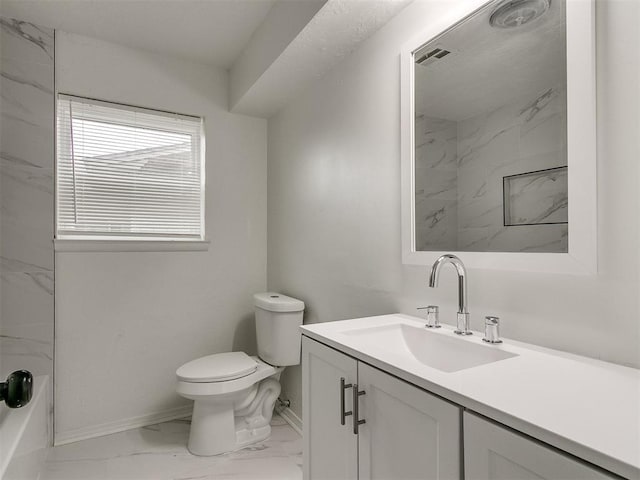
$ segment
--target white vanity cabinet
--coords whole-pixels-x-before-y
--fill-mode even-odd
[[[529,348],[512,341],[489,347],[479,335],[459,336],[449,324],[433,330],[424,328],[424,320],[399,313],[303,326],[303,405],[305,444],[305,476],[307,480],[372,478],[385,480],[447,478],[471,480],[507,480],[540,479],[567,480],[619,479],[640,480],[640,439],[638,435],[639,370],[539,348]],[[341,394],[344,390],[344,411],[352,412],[341,425]],[[355,416],[366,421],[355,436],[353,432]],[[355,384],[363,393],[353,402]],[[343,377],[346,389],[339,388]]]
[[[453,404],[313,340],[303,336],[303,386],[304,476],[305,480],[352,479],[461,479],[460,435],[461,408]],[[361,394],[354,405],[354,393],[355,386]],[[355,418],[365,421],[354,431]],[[347,414],[342,425],[342,413]]]
[[[542,479],[555,480],[599,480],[619,478],[607,474],[558,451],[474,414],[464,411],[463,422],[465,479],[472,480],[538,480]]]
[[[347,480],[356,479],[358,470],[357,462],[358,438],[353,434],[351,419],[341,426],[341,378],[347,384],[357,382],[357,364],[356,360],[316,342],[303,337],[302,342],[302,372],[304,458],[303,465],[305,479],[318,479]],[[352,396],[345,393],[345,410],[352,411]]]

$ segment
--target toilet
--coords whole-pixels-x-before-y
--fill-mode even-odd
[[[193,455],[208,456],[233,451],[268,438],[271,431],[270,423],[275,403],[281,391],[279,380],[280,375],[286,366],[300,364],[301,335],[298,328],[302,324],[304,305],[302,301],[278,293],[268,292],[254,294],[256,333],[258,356],[250,356],[243,352],[228,352],[205,356],[189,362],[177,369],[177,394],[194,401],[194,406],[188,448]]]

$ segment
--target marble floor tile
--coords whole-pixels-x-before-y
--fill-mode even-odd
[[[186,446],[190,424],[190,420],[177,420],[52,448],[39,480],[197,480],[232,479],[259,480],[267,479],[292,480],[302,479],[302,438],[280,416],[274,416],[272,423],[272,434],[269,439],[236,452],[212,457],[199,457],[188,454]]]

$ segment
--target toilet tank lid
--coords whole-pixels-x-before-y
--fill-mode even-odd
[[[260,293],[254,294],[254,302],[256,306],[268,311],[277,312],[296,312],[303,311],[305,307],[304,302],[288,296],[273,292],[266,292],[264,293]]]

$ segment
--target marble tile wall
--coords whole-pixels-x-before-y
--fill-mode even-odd
[[[457,123],[458,152],[457,191],[458,249],[462,251],[545,252],[566,252],[568,245],[568,224],[504,226],[502,177],[567,165],[566,124],[566,89],[556,85],[531,98],[512,102],[492,112],[474,117]],[[567,208],[566,198],[555,199],[550,197],[539,200],[547,206],[549,216]]]
[[[551,169],[505,177],[504,182],[505,225],[523,225],[557,223],[568,223],[568,172],[567,167],[560,167]]]
[[[0,275],[0,377],[4,378],[9,372],[18,369],[29,369],[34,375],[53,374],[54,286],[54,254],[53,249],[54,221],[54,31],[10,18],[0,17]]]
[[[416,119],[415,126],[416,153],[415,160],[415,183],[416,250],[428,250],[451,250],[452,245],[457,245],[457,127],[456,122],[419,115]]]

